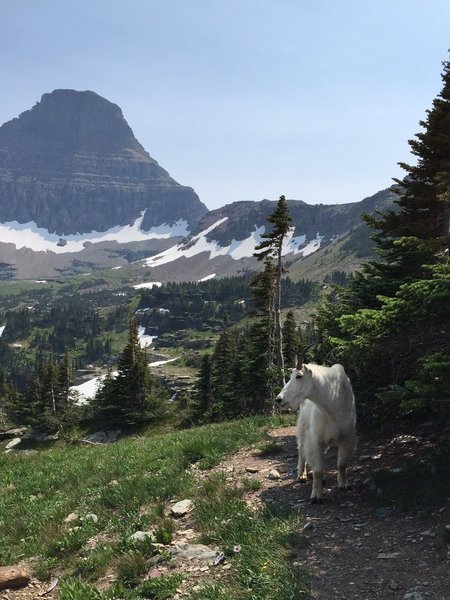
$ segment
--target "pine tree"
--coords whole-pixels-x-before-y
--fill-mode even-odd
[[[283,325],[283,352],[286,366],[295,367],[297,354],[300,346],[300,335],[297,326],[293,310],[289,310]]]
[[[223,417],[228,413],[232,412],[231,405],[234,399],[233,387],[231,383],[233,362],[236,354],[236,346],[234,337],[232,332],[228,326],[228,319],[225,315],[224,322],[224,329],[221,333],[217,342],[211,361],[211,387],[213,400],[210,411],[211,415]]]
[[[22,396],[8,379],[4,371],[0,368],[0,426],[4,426],[11,422],[17,424],[22,424],[26,422],[24,415],[24,405]]]
[[[283,270],[282,260],[283,244],[291,228],[292,218],[289,213],[287,202],[283,194],[279,199],[275,211],[265,219],[274,226],[272,231],[261,236],[263,240],[255,249],[254,255],[261,261],[270,255],[276,259],[276,282],[274,300],[274,304],[276,351],[276,363],[281,375],[280,383],[284,383],[284,362],[282,348],[281,304],[281,281]]]
[[[157,385],[148,368],[146,352],[140,347],[137,322],[132,318],[129,323],[128,341],[118,361],[118,374],[115,379],[110,375],[96,396],[95,409],[98,416],[112,423],[119,424],[133,425],[153,419],[159,416],[162,400],[161,390]]]
[[[211,378],[211,361],[210,356],[205,354],[202,358],[201,365],[196,385],[196,391],[194,401],[194,418],[201,421],[206,419],[213,402]]]
[[[62,360],[57,368],[56,379],[56,401],[57,411],[60,413],[68,413],[71,407],[70,396],[70,387],[72,384],[72,370],[68,352],[66,349]]]
[[[450,62],[445,62],[443,74],[444,88],[421,124],[425,130],[409,143],[417,160],[416,166],[402,165],[409,175],[402,181],[398,181],[397,209],[365,219],[376,232],[378,262],[370,262],[350,280],[348,288],[342,288],[318,312],[318,324],[322,333],[328,340],[321,348],[322,356],[337,354],[353,376],[360,405],[365,402],[368,417],[396,419],[400,415],[428,414],[450,415],[450,398],[448,390],[444,392],[445,382],[449,380],[450,326],[450,265],[448,255],[450,243],[449,221],[450,201]]]
[[[271,254],[267,254],[265,258],[265,265],[264,270],[253,277],[250,283],[254,309],[253,319],[244,338],[241,352],[242,360],[242,388],[248,413],[273,411],[275,397],[280,388],[280,372],[278,367],[275,363],[276,344],[274,307],[276,290],[276,271]]]
[[[376,216],[365,215],[365,220],[376,232],[374,238],[377,243],[377,251],[382,261],[368,263],[365,273],[377,293],[393,293],[399,288],[402,282],[428,276],[422,265],[435,263],[443,251],[450,246],[450,162],[449,158],[450,138],[450,62],[445,62],[442,77],[444,83],[442,91],[433,102],[433,108],[427,112],[427,118],[419,123],[425,130],[415,135],[416,139],[408,141],[413,155],[417,157],[417,164],[413,166],[403,163],[399,164],[408,174],[403,180],[396,180],[398,198],[396,202],[398,208]]]

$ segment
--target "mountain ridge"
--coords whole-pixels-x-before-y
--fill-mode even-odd
[[[267,217],[277,207],[275,200],[237,201],[209,211],[192,188],[178,184],[141,145],[126,121],[119,106],[93,92],[61,89],[46,94],[31,108],[0,127],[0,278],[46,278],[120,267],[141,259],[140,267],[157,274],[159,280],[197,280],[215,273],[219,276],[232,275],[252,268],[254,247],[268,227]],[[294,227],[283,251],[297,261],[326,246],[359,224],[361,212],[371,212],[392,199],[393,189],[389,188],[355,203],[311,205],[302,200],[288,199]]]

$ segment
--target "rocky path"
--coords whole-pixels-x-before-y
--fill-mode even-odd
[[[295,481],[296,449],[294,427],[273,430],[271,434],[279,443],[282,450],[276,456],[261,457],[257,451],[241,451],[223,466],[236,474],[245,473],[262,481],[261,489],[248,495],[246,499],[250,504],[259,505],[265,503],[297,508],[305,518],[304,534],[310,539],[307,548],[300,550],[295,565],[308,571],[312,579],[312,598],[319,600],[450,600],[450,551],[444,540],[444,528],[450,521],[450,509],[448,502],[425,515],[410,514],[388,507],[374,508],[373,497],[377,493],[371,473],[387,464],[395,469],[410,452],[410,445],[415,443],[416,438],[405,436],[389,444],[376,442],[362,446],[349,470],[350,491],[338,494],[335,487],[336,475],[334,468],[336,457],[332,452],[327,457],[327,475],[326,496],[322,505],[311,505],[308,501],[311,483],[302,484]]]

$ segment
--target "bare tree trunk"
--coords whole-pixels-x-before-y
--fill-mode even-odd
[[[283,386],[285,384],[284,369],[284,359],[282,349],[282,336],[281,313],[281,286],[282,264],[282,247],[284,236],[283,236],[280,241],[277,260],[277,278],[276,283],[275,306],[275,328],[276,350],[276,363],[281,372],[281,382]]]

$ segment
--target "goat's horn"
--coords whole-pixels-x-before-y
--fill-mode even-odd
[[[304,346],[300,349],[300,353],[303,358],[304,358],[307,352],[311,347],[315,346],[318,342],[318,340],[317,340],[313,342],[305,346]]]
[[[299,370],[301,369],[303,365],[303,361],[306,355],[306,353],[310,348],[318,343],[318,339],[316,341],[301,348],[299,354],[297,358],[297,362],[296,369]]]

